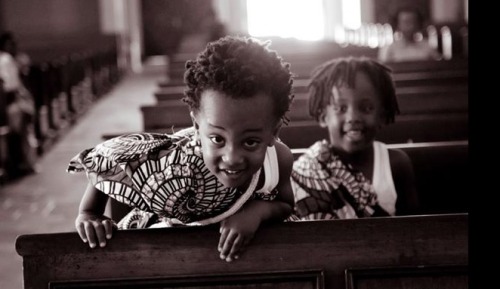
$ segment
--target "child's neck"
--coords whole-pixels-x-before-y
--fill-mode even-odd
[[[363,150],[357,151],[352,153],[348,153],[344,151],[336,150],[338,149],[333,148],[334,152],[338,154],[340,158],[344,163],[344,164],[349,165],[354,169],[363,173],[366,178],[371,180],[372,176],[373,170],[374,155],[373,146],[371,146]]]

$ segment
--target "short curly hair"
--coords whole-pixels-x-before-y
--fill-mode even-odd
[[[184,78],[187,88],[184,93],[183,101],[188,104],[191,111],[199,110],[202,91],[210,89],[219,91],[232,98],[247,98],[252,97],[259,93],[264,93],[274,99],[274,109],[277,119],[283,119],[287,124],[288,120],[286,114],[293,98],[292,91],[293,80],[289,63],[284,62],[277,52],[269,49],[270,41],[263,42],[255,38],[238,36],[225,36],[215,41],[208,43],[204,51],[198,54],[196,60],[187,60]]]
[[[366,74],[374,86],[377,92],[377,96],[381,99],[384,112],[385,123],[388,124],[395,122],[395,117],[399,112],[399,108],[395,90],[395,85],[392,76],[392,72],[390,68],[370,58],[362,56],[358,57],[349,56],[333,59],[322,64],[313,69],[310,83],[308,84],[309,96],[309,114],[317,120],[318,120],[326,107],[331,103],[332,97],[332,88],[335,86],[345,86],[349,88],[354,88],[356,73],[361,72]]]

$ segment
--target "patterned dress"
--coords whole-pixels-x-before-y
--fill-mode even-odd
[[[104,193],[115,199],[134,208],[117,226],[121,229],[150,227],[152,224],[161,223],[166,226],[179,224],[184,225],[199,225],[216,223],[235,213],[246,201],[252,198],[267,200],[273,200],[277,194],[276,190],[260,192],[256,191],[260,170],[255,173],[246,191],[225,187],[212,175],[203,162],[200,144],[196,139],[193,127],[172,134],[142,133],[124,135],[106,141],[93,148],[84,150],[75,156],[70,162],[67,171],[71,173],[85,172],[91,184]]]
[[[295,202],[295,213],[289,220],[347,219],[374,216],[389,216],[388,212],[381,208],[377,201],[377,196],[371,183],[362,173],[343,163],[338,155],[334,154],[325,139],[315,143],[302,155],[294,163],[291,178]]]

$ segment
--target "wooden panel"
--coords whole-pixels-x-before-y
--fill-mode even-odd
[[[76,232],[26,235],[19,236],[16,241],[16,250],[23,259],[24,289],[48,288],[48,283],[94,281],[104,282],[115,281],[160,279],[219,276],[231,281],[236,275],[256,274],[266,279],[269,273],[288,274],[295,271],[298,277],[303,272],[324,271],[325,288],[345,288],[345,269],[352,268],[435,266],[444,265],[468,265],[468,214],[450,214],[349,220],[294,222],[264,225],[259,230],[245,254],[237,261],[230,263],[220,260],[216,249],[219,237],[218,226],[182,227],[118,231],[105,248],[91,249],[80,240]],[[258,288],[259,278],[249,278],[248,288]],[[246,288],[226,286],[223,288]]]
[[[359,268],[346,270],[346,281],[347,289],[383,289],[387,288],[400,289],[438,288],[441,289],[465,289],[469,288],[468,275],[468,266],[451,265],[445,266],[434,266],[379,268]]]
[[[205,289],[228,288],[249,288],[304,289],[320,289],[324,288],[324,277],[323,272],[319,270],[311,271],[304,271],[273,272],[261,273],[226,274],[222,275],[192,276],[165,278],[132,278],[120,280],[103,280],[81,281],[59,282],[51,282],[49,288],[52,289],[74,289],[91,288],[95,289],[102,288],[116,289],[125,287],[128,288],[166,288],[163,286],[168,286],[168,288]]]
[[[141,113],[142,111],[144,129],[147,131],[153,129],[164,128],[179,127],[184,127],[188,126],[192,124],[192,122],[187,105],[180,106],[175,108],[173,108],[166,106],[151,106],[145,105],[141,107]]]

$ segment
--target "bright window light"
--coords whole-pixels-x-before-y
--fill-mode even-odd
[[[247,6],[248,26],[249,34],[256,37],[269,36],[292,37],[303,40],[319,40],[324,38],[324,17],[322,0],[247,0]]]
[[[345,27],[349,29],[359,29],[361,26],[361,11],[360,0],[342,0],[342,11],[344,28]]]

